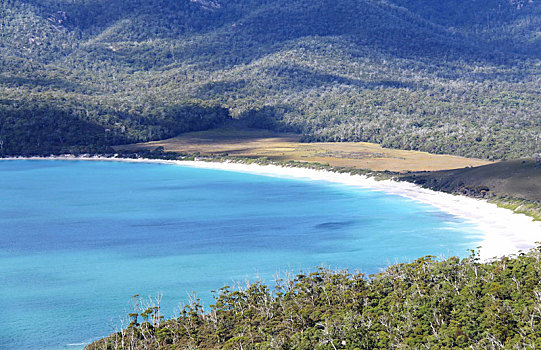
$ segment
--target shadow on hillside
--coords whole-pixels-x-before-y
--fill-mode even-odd
[[[273,87],[279,87],[283,89],[296,90],[300,90],[311,89],[326,86],[330,86],[343,85],[360,89],[380,89],[384,88],[407,89],[414,91],[430,89],[427,85],[395,80],[383,80],[365,81],[358,79],[346,77],[335,74],[322,73],[315,70],[297,65],[288,64],[283,66],[276,65],[264,69],[264,74],[271,79]],[[253,87],[244,79],[233,81],[224,81],[210,82],[203,85],[198,89],[196,95],[205,98],[211,98],[212,96],[242,92],[246,94],[251,94],[258,91],[252,91]]]
[[[184,132],[206,130],[217,126],[231,118],[228,110],[218,106],[203,106],[196,104],[182,104],[167,106],[152,106],[146,113],[116,111],[106,106],[88,106],[84,108],[76,108],[76,101],[38,100],[25,102],[0,99],[0,154],[19,154],[23,155],[60,153],[79,148],[88,150],[101,149],[114,145],[162,139],[172,137]],[[159,109],[160,113],[155,112]]]
[[[99,38],[100,34],[107,33],[107,42],[152,42],[153,46],[130,50],[124,57],[119,51],[105,50],[106,54],[121,63],[137,67],[142,70],[168,66],[172,64],[189,64],[202,70],[220,70],[251,63],[258,59],[286,50],[296,41],[301,42],[306,38],[337,38],[348,46],[365,47],[384,52],[390,56],[402,58],[477,62],[481,59],[501,62],[506,55],[501,47],[487,45],[480,40],[473,40],[458,32],[437,25],[416,15],[415,9],[398,8],[391,3],[347,0],[340,1],[326,0],[296,0],[290,1],[276,0],[263,4],[248,2],[244,5],[231,2],[212,9],[206,8],[200,2],[163,0],[159,2],[124,0],[74,2],[65,0],[53,1],[21,0],[37,9],[37,13],[58,25],[79,32],[85,38]],[[96,51],[96,46],[78,47],[83,52]]]
[[[92,93],[98,92],[94,88],[69,81],[61,79],[48,78],[10,77],[0,74],[0,85],[6,85],[9,87],[17,87],[26,85],[32,87],[44,87],[49,88],[60,89],[69,92]]]
[[[5,155],[46,155],[62,153],[73,153],[79,150],[83,151],[97,149],[103,149],[110,141],[105,128],[92,121],[82,119],[78,116],[56,107],[52,106],[37,105],[33,106],[27,104],[19,108],[9,105],[7,109],[0,106],[0,139],[1,143],[0,154]]]
[[[344,85],[351,86],[363,89],[392,88],[405,88],[413,90],[428,89],[428,85],[416,84],[394,80],[385,80],[365,81],[358,79],[346,77],[335,74],[322,73],[312,69],[298,65],[293,65],[289,64],[286,66],[273,66],[266,69],[266,73],[271,76],[285,79],[287,83],[296,86],[311,88],[327,85]]]
[[[237,117],[239,125],[243,125],[243,127],[261,129],[272,130],[278,132],[284,132],[300,134],[303,130],[297,129],[293,126],[282,123],[282,119],[286,112],[292,110],[292,107],[285,105],[277,105],[275,106],[264,106],[260,108],[248,110],[243,112]]]
[[[465,194],[477,197],[504,196],[515,197],[535,201],[541,201],[541,162],[534,159],[520,159],[516,160],[504,161],[482,166],[442,171],[413,173],[403,176],[403,179],[409,181],[431,188],[448,192]]]

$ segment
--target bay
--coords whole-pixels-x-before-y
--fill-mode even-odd
[[[411,260],[428,254],[439,256],[465,256],[481,241],[481,233],[472,225],[432,207],[393,195],[324,182],[261,176],[250,174],[162,164],[86,161],[38,160],[2,160],[0,164],[0,297],[3,303],[0,319],[0,349],[79,349],[89,342],[117,330],[132,308],[132,295],[138,294],[144,298],[161,295],[161,310],[168,317],[172,317],[194,292],[207,309],[213,300],[211,290],[259,279],[271,284],[277,275],[294,274],[321,266],[374,273],[393,263]]]

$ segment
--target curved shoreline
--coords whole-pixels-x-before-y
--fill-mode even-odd
[[[536,242],[541,241],[541,222],[537,222],[523,214],[518,214],[481,199],[477,199],[430,190],[411,183],[391,180],[379,180],[363,175],[355,175],[298,167],[287,167],[275,165],[265,165],[230,162],[214,162],[152,159],[109,158],[96,156],[91,157],[59,156],[55,157],[23,157],[1,158],[5,160],[73,160],[98,161],[109,161],[139,163],[152,163],[169,164],[209,169],[249,173],[264,176],[292,178],[303,180],[312,180],[343,184],[348,186],[383,192],[389,194],[396,195],[436,207],[442,211],[461,218],[477,227],[483,234],[483,239],[480,243],[480,258],[484,260],[524,252],[538,245]]]

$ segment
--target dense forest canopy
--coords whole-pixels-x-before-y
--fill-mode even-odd
[[[111,0],[5,0],[0,3],[0,155],[101,151],[114,144],[160,139],[186,131],[212,127],[229,118],[245,118],[252,126],[303,133],[305,141],[372,141],[391,147],[491,158],[512,158],[541,152],[541,105],[540,101],[541,43],[541,6],[538,1],[514,0],[477,1],[455,0],[441,2],[413,0]]]

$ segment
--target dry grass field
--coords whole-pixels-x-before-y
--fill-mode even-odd
[[[431,171],[453,169],[490,164],[490,161],[447,155],[437,155],[424,152],[387,149],[376,144],[360,142],[328,143],[300,143],[300,135],[279,133],[266,130],[252,129],[231,124],[218,128],[205,131],[187,133],[171,139],[129,145],[117,146],[116,150],[129,150],[154,149],[161,146],[167,151],[192,154],[198,152],[202,155],[225,155],[252,158],[263,157],[278,161],[287,161],[292,160],[304,162],[317,162],[334,166],[353,167],[378,171],[386,170],[399,172],[414,171]]]

